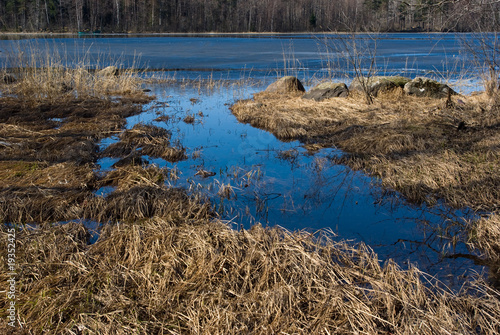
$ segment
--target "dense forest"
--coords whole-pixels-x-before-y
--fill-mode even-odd
[[[500,0],[0,0],[0,31],[34,32],[38,31],[69,32],[97,31],[108,32],[291,32],[314,31],[458,31],[497,30],[500,19]]]

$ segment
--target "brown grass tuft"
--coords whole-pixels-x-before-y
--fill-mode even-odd
[[[193,115],[188,115],[183,119],[183,123],[184,122],[187,124],[193,124],[195,121],[195,119]]]
[[[354,248],[342,242],[335,242],[326,235],[314,237],[308,233],[290,233],[280,228],[268,229],[256,226],[249,230],[235,231],[217,220],[212,221],[205,216],[195,223],[189,214],[164,218],[154,218],[143,222],[105,226],[97,243],[88,246],[88,233],[82,225],[72,224],[39,230],[24,230],[17,233],[18,253],[18,312],[25,331],[31,333],[129,333],[140,334],[163,333],[177,334],[184,333],[217,334],[228,333],[311,333],[326,334],[369,333],[414,334],[477,333],[499,334],[500,330],[500,294],[477,281],[457,294],[441,288],[428,288],[421,272],[414,268],[403,270],[391,262],[381,266],[373,252],[363,245]],[[3,227],[0,257],[5,257],[7,235]],[[6,282],[5,261],[1,261],[0,281]],[[8,300],[4,294],[0,298],[0,308],[5,309]],[[1,318],[0,327],[7,330],[6,319]]]
[[[117,190],[105,197],[107,198],[96,197],[85,208],[82,218],[87,218],[99,222],[110,222],[142,220],[156,216],[171,218],[181,217],[188,218],[194,222],[206,217],[212,211],[210,203],[200,203],[185,194],[185,192],[179,189],[163,187],[142,185],[123,190]]]
[[[478,249],[484,254],[486,259],[489,260],[490,270],[490,279],[498,289],[500,286],[500,216],[497,214],[493,214],[476,221],[468,223],[470,224],[469,242],[471,246]]]
[[[158,187],[162,186],[165,182],[176,178],[175,174],[172,170],[165,167],[161,168],[155,165],[146,165],[142,166],[132,165],[121,167],[109,172],[99,181],[101,186],[114,186],[121,190],[125,190],[135,186],[149,186]]]
[[[120,136],[120,142],[114,143],[103,151],[102,156],[109,157],[140,156],[145,155],[156,158],[162,158],[170,162],[175,162],[186,159],[185,148],[178,146],[171,146],[170,141],[171,133],[163,128],[151,125],[137,124],[132,129],[124,131]]]

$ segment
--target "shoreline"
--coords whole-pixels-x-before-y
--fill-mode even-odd
[[[417,35],[432,34],[458,34],[484,34],[495,33],[493,32],[413,32],[404,31],[400,32],[334,32],[330,31],[316,32],[115,32],[94,33],[92,32],[79,32],[0,32],[0,36],[18,35],[21,36],[51,36],[55,35],[70,36],[108,36],[197,36],[235,36],[239,35],[246,36],[252,35],[259,36],[272,36],[281,35],[285,36],[290,35],[378,35],[401,34],[413,34]]]
[[[433,205],[443,200],[446,205],[454,209],[469,208],[479,213],[486,213],[481,220],[468,222],[467,229],[461,233],[464,242],[477,247],[482,253],[490,267],[492,279],[500,283],[500,224],[499,220],[500,200],[498,173],[500,169],[500,156],[497,150],[500,140],[497,129],[500,124],[496,105],[485,95],[459,95],[441,99],[406,96],[401,89],[381,93],[371,104],[367,104],[361,93],[353,92],[346,98],[333,98],[317,101],[302,98],[302,92],[278,93],[262,92],[255,94],[252,99],[238,101],[231,109],[239,121],[270,132],[282,141],[299,140],[303,147],[313,152],[323,148],[338,148],[344,153],[336,159],[337,163],[363,172],[372,177],[380,179],[382,185],[388,192],[397,191],[410,203]]]

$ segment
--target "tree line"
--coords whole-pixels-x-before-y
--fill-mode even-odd
[[[104,32],[294,32],[317,31],[460,31],[497,30],[500,20],[500,0],[0,0],[0,31],[33,32],[42,31],[65,32],[99,31]]]

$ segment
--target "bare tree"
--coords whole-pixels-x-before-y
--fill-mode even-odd
[[[478,32],[471,35],[465,36],[462,38],[462,42],[468,55],[473,62],[476,68],[480,70],[480,75],[483,80],[485,92],[491,97],[495,97],[499,95],[500,75],[500,40],[497,32]]]

